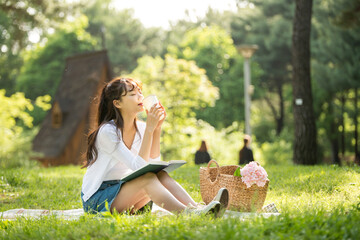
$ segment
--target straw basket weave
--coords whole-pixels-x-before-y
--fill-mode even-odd
[[[235,165],[223,166],[219,167],[218,163],[214,160],[210,160],[207,167],[200,167],[200,190],[203,201],[207,204],[212,201],[216,194],[218,190],[222,187],[228,188],[230,198],[229,205],[228,209],[247,212],[256,211],[260,211],[263,206],[266,197],[269,181],[267,181],[264,187],[260,187],[255,184],[248,188],[247,188],[246,184],[242,182],[241,178],[237,176],[233,176],[234,172],[239,166]],[[210,167],[211,163],[216,163],[216,167]]]
[[[221,187],[220,186],[219,178],[220,172],[220,168],[218,164],[215,160],[210,160],[207,167],[200,167],[200,175],[199,173],[200,179],[200,190],[202,198],[203,201],[207,204],[212,201],[212,200],[215,196],[217,192]],[[214,163],[218,166],[209,168],[211,163]]]

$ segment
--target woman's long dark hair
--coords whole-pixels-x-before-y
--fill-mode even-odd
[[[117,130],[120,130],[123,136],[124,121],[119,109],[114,106],[113,101],[116,100],[121,100],[122,96],[125,96],[128,92],[133,90],[137,87],[141,89],[141,83],[131,78],[121,78],[119,77],[112,80],[106,85],[104,87],[101,92],[97,115],[97,122],[98,126],[96,130],[89,134],[88,139],[88,145],[86,153],[86,160],[82,168],[88,167],[95,162],[98,156],[98,152],[95,145],[97,135],[102,125],[112,120],[114,120]],[[137,133],[139,133],[136,123],[136,119],[135,118],[134,123]]]

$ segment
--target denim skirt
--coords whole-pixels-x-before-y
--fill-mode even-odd
[[[97,213],[109,211],[112,203],[119,192],[122,184],[126,182],[119,180],[111,180],[109,181],[104,181],[96,192],[85,202],[84,203],[83,196],[84,195],[81,191],[81,198],[83,206],[84,211],[88,213],[92,213],[95,214]],[[107,205],[108,207],[105,206]]]

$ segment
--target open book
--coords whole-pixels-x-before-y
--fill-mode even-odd
[[[165,172],[170,172],[180,167],[186,163],[186,161],[182,160],[172,160],[168,162],[162,161],[152,161],[147,164],[141,168],[126,175],[120,180],[125,181],[129,181],[142,175],[146,173],[151,172],[156,173],[162,170],[167,171]]]

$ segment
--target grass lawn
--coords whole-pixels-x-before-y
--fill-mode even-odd
[[[30,219],[20,218],[15,221],[0,221],[0,239],[219,239],[360,239],[360,167],[314,166],[266,166],[270,181],[270,186],[265,204],[274,202],[282,214],[278,217],[263,218],[259,217],[247,220],[241,220],[237,218],[228,218],[214,219],[208,216],[174,216],[158,217],[151,214],[145,214],[138,216],[117,215],[110,217],[101,218],[87,215],[77,220],[66,221],[55,217],[44,217],[40,219]],[[77,166],[66,166],[68,167],[17,169],[0,169],[0,212],[16,208],[63,209],[81,208],[81,202],[79,196],[82,178],[84,171]],[[178,169],[171,174],[180,184],[182,184],[196,201],[201,201],[199,186],[199,167],[189,165]]]

